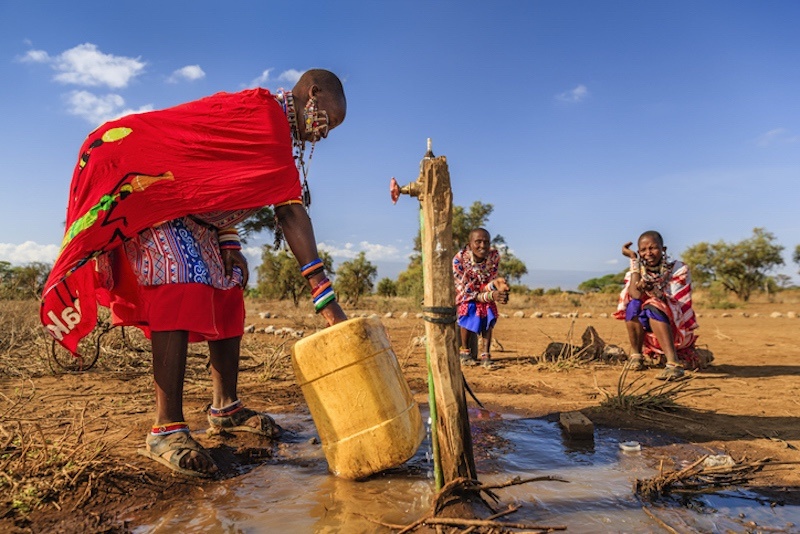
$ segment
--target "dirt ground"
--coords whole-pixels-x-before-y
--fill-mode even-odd
[[[618,363],[561,364],[541,363],[537,358],[551,341],[578,343],[586,326],[593,326],[605,342],[628,349],[623,322],[601,316],[614,311],[611,298],[577,302],[573,297],[563,299],[512,301],[497,325],[494,355],[499,367],[491,372],[480,367],[465,368],[464,374],[475,395],[492,411],[534,417],[554,417],[561,412],[580,410],[599,426],[662,431],[693,447],[752,460],[767,458],[800,463],[800,321],[789,312],[800,312],[800,297],[776,302],[751,303],[729,310],[699,309],[700,343],[716,355],[711,369],[690,375],[690,387],[704,390],[680,400],[681,409],[674,413],[628,413],[599,407],[605,392],[615,393],[622,366]],[[6,355],[0,381],[0,470],[5,478],[1,490],[13,485],[13,498],[0,502],[0,532],[125,532],[136,525],[137,514],[201,495],[203,488],[216,483],[178,477],[161,466],[136,454],[152,421],[152,381],[147,352],[104,350],[94,368],[82,373],[53,373],[48,369],[46,340],[32,347],[28,365]],[[305,411],[301,392],[294,381],[289,360],[290,347],[296,338],[256,333],[245,335],[239,396],[252,408],[274,412]],[[418,338],[424,334],[424,323],[412,310],[377,300],[362,309],[347,310],[351,316],[377,312],[387,328],[402,369],[419,403],[427,403],[425,352]],[[225,477],[234,477],[274,454],[274,447],[249,436],[223,440],[201,436],[198,440],[210,449]],[[206,429],[205,411],[210,401],[210,379],[200,345],[188,364],[185,394],[185,413],[192,430]],[[248,321],[260,329],[269,326],[302,329],[307,336],[322,325],[317,317],[282,303],[248,301]],[[754,483],[787,501],[800,503],[800,465],[767,469]],[[69,462],[48,472],[49,459],[66,455]],[[670,445],[662,450],[666,460],[680,455],[680,446]],[[577,318],[547,318],[552,311],[577,312]],[[656,368],[641,373],[645,382],[655,384]],[[544,311],[544,318],[531,317],[533,311]],[[278,318],[259,317],[268,310]],[[126,344],[141,347],[132,336]],[[30,477],[18,476],[23,469]]]

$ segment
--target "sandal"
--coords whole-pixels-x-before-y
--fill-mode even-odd
[[[270,416],[265,413],[260,413],[246,407],[242,407],[226,416],[213,415],[209,410],[208,419],[210,426],[207,431],[207,435],[212,436],[219,435],[223,433],[248,432],[272,439],[278,438],[282,434],[283,430]],[[258,425],[254,426],[248,423],[254,418],[258,418]]]
[[[633,353],[629,358],[627,366],[629,370],[636,371],[642,371],[646,369],[643,355],[639,353]]]
[[[664,369],[655,378],[659,380],[670,381],[676,381],[685,378],[685,372],[682,366],[667,363]]]
[[[460,348],[459,353],[460,361],[462,366],[474,366],[478,364],[477,360],[471,357],[471,353],[470,349],[466,348]]]
[[[492,370],[496,368],[496,367],[489,353],[482,353],[480,356],[481,365],[488,370]]]
[[[175,432],[165,435],[154,435],[150,432],[146,439],[146,449],[137,449],[137,453],[160,463],[178,473],[189,476],[203,478],[212,478],[218,470],[217,466],[206,449],[194,440],[187,430]],[[203,471],[191,469],[181,466],[181,461],[192,452],[196,452],[206,460],[211,466],[210,471]]]

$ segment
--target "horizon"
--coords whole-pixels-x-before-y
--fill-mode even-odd
[[[415,179],[430,137],[435,155],[448,157],[455,204],[466,208],[476,200],[495,206],[486,229],[501,236],[530,272],[521,281],[530,287],[576,287],[578,272],[600,276],[624,269],[621,245],[649,229],[660,230],[670,251],[682,251],[699,242],[738,242],[751,236],[753,228],[764,227],[784,249],[784,265],[769,274],[783,274],[800,283],[792,252],[800,242],[797,183],[800,173],[800,110],[795,103],[800,90],[798,19],[800,4],[678,0],[667,4],[571,1],[472,3],[414,1],[384,6],[350,1],[335,6],[314,0],[303,5],[316,16],[301,19],[265,5],[227,6],[200,0],[190,12],[176,5],[147,1],[101,9],[85,1],[62,4],[8,1],[0,5],[0,103],[0,155],[3,159],[0,237],[0,260],[17,265],[55,259],[61,238],[71,172],[84,137],[104,120],[127,113],[165,108],[221,91],[237,92],[248,87],[287,88],[308,68],[328,68],[341,77],[348,99],[348,119],[316,148],[308,179],[315,200],[311,212],[319,248],[330,252],[337,266],[362,252],[379,270],[378,278],[396,278],[395,268],[407,265],[419,223],[417,200],[405,197],[392,207],[387,187],[393,175],[402,186]],[[169,21],[169,39],[143,39],[141,29],[149,27],[156,16]],[[252,240],[258,246],[269,239],[263,234]],[[79,24],[63,24],[80,12]]]

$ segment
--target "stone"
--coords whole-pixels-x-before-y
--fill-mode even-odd
[[[553,312],[547,315],[550,318],[561,318],[562,316],[563,315],[559,312]]]
[[[559,418],[561,426],[571,439],[593,439],[594,433],[594,428],[593,424],[585,415],[578,411],[572,412],[561,412]]]
[[[537,312],[533,312],[530,317],[533,318],[541,318],[544,316],[543,312],[539,311],[535,311]]]
[[[584,312],[586,313],[581,314],[581,317],[584,318],[592,318],[592,314],[588,312]]]
[[[391,311],[384,314],[384,318],[393,318],[393,314]]]
[[[252,325],[248,325],[244,328],[244,332],[247,333],[254,333],[255,331],[255,325],[250,324]]]
[[[400,315],[400,319],[407,319],[409,315],[408,312],[404,312]]]
[[[525,316],[524,312],[522,311],[516,311],[518,312],[514,312],[513,317],[518,318],[524,318]]]
[[[771,318],[779,318],[783,317],[783,314],[777,311],[773,312],[770,315]]]

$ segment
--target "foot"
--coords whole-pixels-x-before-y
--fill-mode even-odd
[[[641,371],[645,370],[645,366],[644,359],[643,355],[639,353],[632,353],[628,361],[627,366],[629,370],[636,371]]]
[[[208,452],[192,438],[188,431],[185,432],[176,432],[162,436],[149,434],[146,439],[146,449],[138,449],[138,453],[156,461],[178,473],[193,477],[210,478],[219,470]]]
[[[496,368],[496,367],[489,353],[482,353],[480,357],[480,361],[482,366],[487,369],[492,370]]]
[[[667,363],[666,366],[655,378],[659,380],[670,381],[676,381],[681,379],[685,377],[685,372],[682,366]]]
[[[226,416],[215,416],[209,413],[208,418],[210,426],[206,433],[210,436],[215,435],[219,435],[225,432],[231,433],[240,432],[247,432],[257,434],[272,439],[278,438],[282,434],[282,429],[270,416],[265,413],[260,413],[248,408],[243,407],[231,414]]]
[[[461,348],[463,349],[459,349],[459,354],[460,362],[462,366],[474,366],[478,364],[477,360],[471,357],[471,353],[469,349],[465,349]]]

